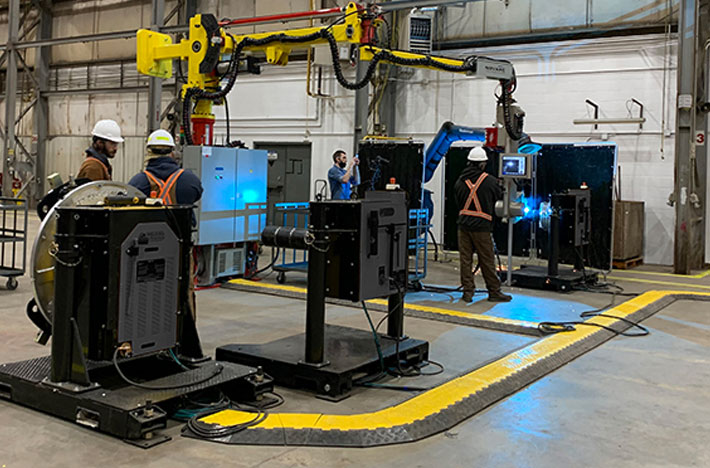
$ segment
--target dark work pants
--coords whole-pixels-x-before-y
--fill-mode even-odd
[[[478,262],[489,294],[499,292],[501,288],[501,283],[497,275],[495,267],[494,250],[491,232],[474,232],[458,229],[458,239],[460,263],[460,270],[461,282],[463,286],[463,292],[471,294],[475,293],[475,287],[473,271],[473,257],[474,251],[478,256]]]

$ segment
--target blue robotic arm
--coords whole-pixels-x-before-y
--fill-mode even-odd
[[[441,161],[448,151],[451,145],[457,141],[485,141],[485,128],[475,128],[456,125],[448,121],[443,124],[426,151],[424,164],[425,166],[424,183],[429,182]]]

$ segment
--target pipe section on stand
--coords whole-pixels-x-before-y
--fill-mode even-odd
[[[308,249],[308,244],[307,239],[311,236],[307,229],[284,226],[269,225],[265,227],[262,233],[262,243],[267,246],[275,247],[290,248],[304,250]]]

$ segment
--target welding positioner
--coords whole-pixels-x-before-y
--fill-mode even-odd
[[[263,344],[235,344],[218,347],[216,358],[252,366],[262,366],[278,383],[312,389],[321,397],[337,400],[347,397],[358,375],[376,374],[383,366],[393,366],[399,360],[407,365],[419,364],[428,359],[428,343],[404,336],[404,296],[407,278],[407,212],[404,192],[387,192],[369,191],[362,200],[310,202],[310,225],[307,230],[268,225],[261,236],[265,245],[309,250],[306,332]],[[325,297],[355,302],[384,297],[388,298],[387,332],[373,341],[373,332],[347,327],[325,324]],[[377,339],[383,359],[378,356]]]

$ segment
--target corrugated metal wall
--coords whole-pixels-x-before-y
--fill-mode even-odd
[[[678,8],[679,0],[626,0],[622,1],[604,0],[550,0],[546,1],[534,0],[488,0],[468,3],[463,6],[449,6],[441,8],[437,38],[443,41],[514,35],[584,28],[607,28],[611,27],[643,25],[673,21],[673,11]]]

